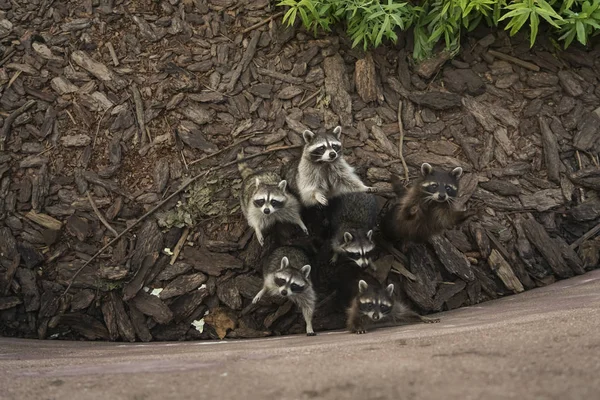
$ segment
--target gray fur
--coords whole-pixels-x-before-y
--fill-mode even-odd
[[[331,243],[334,254],[332,259],[332,263],[336,261],[341,254],[351,259],[360,267],[364,268],[372,264],[372,260],[369,254],[375,249],[375,244],[372,238],[373,230],[375,229],[377,217],[377,203],[374,195],[366,193],[357,192],[342,195],[332,200],[331,205],[331,224],[333,232]]]
[[[248,224],[254,229],[257,238],[260,244],[264,246],[264,239],[263,232],[273,225],[278,222],[288,222],[298,225],[306,235],[308,231],[301,218],[300,213],[301,205],[294,195],[287,190],[287,182],[281,179],[278,173],[266,171],[254,172],[244,163],[239,163],[239,168],[243,178],[242,188],[240,196],[240,203],[242,211],[247,220]],[[259,207],[255,204],[254,199],[265,199],[265,204]],[[283,206],[275,207],[272,202],[274,200],[281,201]]]
[[[294,247],[284,246],[276,249],[268,258],[263,267],[263,287],[252,300],[254,304],[259,302],[264,295],[283,297],[287,298],[298,306],[301,310],[306,323],[306,329],[307,335],[311,336],[315,335],[312,325],[312,317],[314,312],[316,300],[316,295],[310,277],[310,273],[311,269],[308,257],[302,250]],[[293,284],[303,287],[302,291],[295,293]],[[276,282],[279,280],[283,282],[281,285]]]
[[[327,206],[331,199],[342,194],[352,192],[376,192],[375,188],[367,187],[356,174],[353,167],[349,165],[343,157],[343,149],[341,141],[341,127],[337,126],[332,134],[316,134],[310,131],[306,131],[302,134],[305,141],[302,157],[287,171],[286,178],[304,206],[309,207],[319,205]],[[322,147],[324,151],[319,155],[314,154]]]

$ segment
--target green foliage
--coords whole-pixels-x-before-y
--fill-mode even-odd
[[[454,51],[459,48],[461,33],[473,30],[484,21],[489,26],[497,26],[501,23],[505,23],[504,29],[508,30],[511,36],[522,30],[525,25],[529,31],[530,47],[534,44],[538,34],[540,22],[548,24],[560,34],[559,41],[563,41],[566,49],[576,37],[581,44],[587,44],[590,37],[600,32],[600,0],[425,0],[421,1],[375,0],[282,0],[277,5],[288,7],[283,19],[284,23],[291,25],[299,18],[307,29],[315,34],[320,30],[330,32],[335,24],[343,24],[352,41],[352,46],[362,45],[365,50],[370,47],[379,47],[386,39],[396,43],[398,30],[403,31],[413,28],[414,46],[413,58],[420,60],[429,57],[437,43],[443,41],[447,51]]]

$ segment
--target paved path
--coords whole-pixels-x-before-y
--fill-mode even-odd
[[[507,298],[441,314],[442,323],[387,328],[361,335],[338,332],[321,333],[316,337],[296,336],[238,341],[134,344],[21,340],[0,338],[0,399],[71,400],[212,399],[216,400],[237,399],[390,399],[399,400],[422,399],[600,399],[600,269],[576,278]]]

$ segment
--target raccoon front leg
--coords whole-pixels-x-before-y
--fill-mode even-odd
[[[307,228],[303,222],[300,216],[299,215],[295,218],[294,223],[300,227],[305,235],[309,235],[308,229]]]
[[[267,291],[268,290],[266,286],[263,286],[263,287],[255,296],[252,301],[253,305],[254,304],[258,303],[261,299],[262,297]]]
[[[255,225],[253,225],[252,228],[254,229],[256,237],[258,241],[261,246],[264,246],[264,241],[265,243],[264,237],[261,230],[261,226],[257,224]]]
[[[346,325],[348,330],[352,333],[361,334],[367,333],[367,330],[365,328],[363,318],[355,313],[357,312],[351,309],[348,313],[348,317]]]
[[[306,332],[307,336],[316,336],[316,334],[313,329],[312,323],[313,313],[313,309],[309,307],[305,307],[302,309],[302,313],[306,324]]]

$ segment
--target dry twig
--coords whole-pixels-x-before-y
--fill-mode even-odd
[[[115,237],[119,236],[118,232],[112,227],[101,213],[90,194],[89,191],[86,191],[86,194],[89,201],[94,211],[98,218],[102,223]]]
[[[511,62],[515,64],[536,72],[540,70],[539,66],[536,65],[532,63],[527,62],[512,56],[493,50],[488,50],[488,53],[493,56],[500,59]]]
[[[401,99],[399,102],[397,115],[399,131],[400,133],[399,138],[398,153],[404,170],[405,180],[405,185],[409,180],[409,174],[407,166],[403,154],[403,149],[404,133],[402,119],[402,108],[403,104]]]
[[[5,151],[5,143],[8,139],[9,135],[10,135],[11,127],[14,122],[20,115],[24,113],[32,107],[37,103],[35,100],[30,100],[14,111],[5,119],[4,124],[0,133],[0,151]]]
[[[285,13],[282,12],[277,12],[279,13],[274,14],[267,18],[245,29],[240,33],[245,34],[268,23],[272,20],[281,16]]]
[[[189,227],[186,227],[183,232],[175,247],[170,261],[170,265],[173,265],[176,261],[190,232],[190,231]]]
[[[216,171],[221,170],[226,168],[251,159],[279,151],[294,149],[302,147],[301,145],[293,145],[289,146],[282,146],[273,148],[266,151],[245,157],[239,160],[234,160],[211,168],[184,181],[179,188],[166,198],[143,215],[132,224],[99,250],[87,261],[78,269],[70,280],[68,285],[61,297],[64,297],[68,292],[77,277],[83,270],[86,267],[108,248],[118,241],[121,237],[147,218],[154,213],[174,197],[186,189],[191,184],[206,176],[210,173]],[[206,157],[207,158],[214,156],[220,153],[220,150]]]

